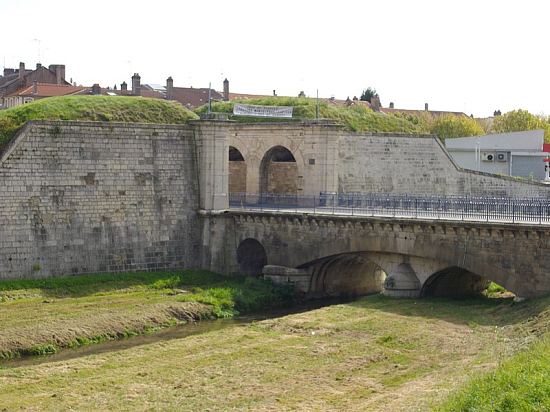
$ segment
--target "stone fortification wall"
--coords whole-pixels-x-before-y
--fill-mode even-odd
[[[339,140],[338,184],[339,192],[346,193],[354,192],[363,193],[386,193],[420,195],[454,195],[485,196],[550,197],[550,187],[540,183],[464,170],[456,165],[439,140],[432,136],[413,137],[409,136],[397,136],[389,134],[343,133]]]
[[[196,211],[198,207],[198,179],[195,158],[195,147],[192,128],[184,126],[135,125],[76,122],[39,122],[28,124],[3,152],[0,162],[0,278],[29,277],[111,271],[200,266],[200,231]]]

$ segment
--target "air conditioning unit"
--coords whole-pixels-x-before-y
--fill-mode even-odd
[[[493,153],[483,153],[481,154],[481,158],[483,161],[490,162],[494,162],[495,160],[495,154]]]
[[[505,152],[497,152],[496,155],[496,160],[499,162],[506,162],[507,160],[507,153]]]

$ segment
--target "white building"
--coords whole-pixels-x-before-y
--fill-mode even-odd
[[[545,180],[545,164],[544,159],[549,155],[543,151],[544,137],[544,130],[529,131],[513,132],[480,136],[446,139],[445,144],[447,149],[457,164],[463,168],[495,174],[532,178],[536,180]]]

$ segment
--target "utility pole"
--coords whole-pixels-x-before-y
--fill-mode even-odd
[[[208,114],[212,113],[211,112],[211,82],[209,82],[208,99]]]
[[[37,42],[38,48],[38,62],[41,63],[41,40],[37,38],[36,38],[32,40],[36,42]]]
[[[319,103],[319,95],[318,90],[317,88],[316,97],[316,118],[318,121],[320,112]]]

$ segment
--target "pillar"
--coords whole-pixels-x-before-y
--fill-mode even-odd
[[[228,208],[229,203],[228,171],[229,129],[230,121],[216,120],[201,120],[192,122],[195,130],[195,141],[200,195],[199,204],[200,209],[208,211],[217,210],[224,210]]]

